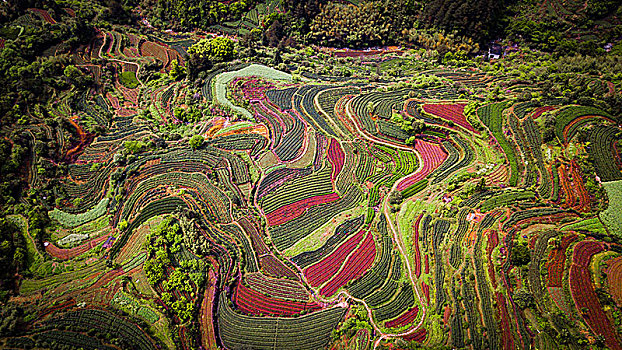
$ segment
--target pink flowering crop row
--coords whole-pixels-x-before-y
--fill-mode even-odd
[[[345,242],[329,255],[317,263],[304,270],[304,274],[311,286],[316,287],[327,281],[336,274],[348,255],[355,249],[363,238],[365,233],[366,232],[362,230]]]
[[[392,320],[385,323],[385,327],[388,328],[395,328],[404,326],[413,322],[416,318],[418,314],[419,309],[418,306],[415,306],[410,309],[398,317]]]
[[[416,265],[415,266],[415,274],[417,278],[419,278],[421,274],[421,254],[418,241],[419,241],[419,226],[420,222],[423,217],[424,213],[420,214],[416,221],[414,225],[414,235],[413,242],[415,253],[415,257],[414,257]]]
[[[423,108],[425,112],[436,116],[443,119],[451,121],[460,126],[470,131],[474,131],[474,129],[470,123],[469,124],[464,115],[464,109],[467,104],[424,104]]]
[[[443,149],[441,145],[423,140],[416,140],[415,150],[420,154],[423,165],[421,169],[402,181],[397,187],[397,190],[402,191],[411,185],[414,184],[424,178],[441,165],[446,160],[448,155]]]
[[[426,299],[429,304],[430,300],[430,288],[428,284],[422,281],[421,284],[423,293],[426,298]]]
[[[372,265],[376,256],[376,248],[372,233],[369,233],[361,245],[346,261],[342,270],[321,289],[321,294],[327,296],[331,296],[340,288],[350,281],[360,278]]]
[[[281,207],[270,213],[266,214],[267,221],[269,226],[274,226],[283,224],[300,216],[309,208],[319,205],[334,202],[340,198],[337,193],[329,193],[329,194],[317,196],[295,202]]]
[[[418,330],[413,333],[403,337],[404,340],[410,341],[423,342],[425,339],[427,335],[427,330],[424,328]]]
[[[229,85],[232,89],[234,94],[238,96],[247,100],[254,100],[265,99],[265,91],[276,88],[275,86],[269,82],[265,80],[253,77],[240,77],[233,80]]]
[[[342,170],[345,160],[345,155],[343,150],[339,142],[335,139],[331,139],[331,141],[328,150],[328,159],[332,166],[333,167],[331,175],[331,180],[334,181]]]
[[[533,112],[532,117],[533,119],[537,119],[539,117],[545,112],[550,111],[556,109],[556,107],[552,106],[541,106],[543,107],[539,107]]]
[[[321,309],[321,306],[314,302],[303,302],[291,301],[267,296],[243,285],[239,283],[235,290],[233,299],[235,305],[243,312],[247,314],[254,315],[292,316],[298,314],[302,311],[313,311]]]

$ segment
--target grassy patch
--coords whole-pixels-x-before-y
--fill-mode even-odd
[[[125,87],[132,89],[136,88],[139,84],[139,81],[137,80],[135,72],[131,71],[126,71],[119,74],[119,82]]]

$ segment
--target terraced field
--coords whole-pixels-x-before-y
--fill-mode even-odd
[[[68,172],[58,186],[64,195],[48,213],[58,229],[40,254],[32,246],[32,264],[47,272],[44,278],[23,278],[15,303],[28,312],[29,332],[4,339],[0,347],[18,348],[45,342],[85,348],[279,349],[353,349],[425,347],[486,349],[531,348],[535,344],[574,349],[587,344],[622,349],[619,314],[620,288],[610,283],[620,280],[620,180],[619,127],[612,116],[598,108],[542,102],[540,106],[523,105],[510,90],[501,102],[485,98],[485,91],[496,87],[500,79],[473,68],[417,72],[436,79],[432,86],[366,80],[356,75],[349,81],[314,80],[253,62],[236,62],[207,73],[199,85],[168,78],[174,59],[185,65],[183,49],[199,39],[191,35],[180,40],[158,33],[162,40],[102,29],[83,53],[79,67],[97,80],[101,77],[101,58],[107,57],[107,69],[136,72],[137,83],[130,87],[113,80],[109,90],[92,89],[78,97],[60,96],[48,110],[71,124],[76,133],[58,138]],[[274,2],[252,10],[243,20],[224,27],[242,34],[257,26]],[[553,143],[543,142],[541,113],[553,118]],[[148,80],[140,72],[148,63],[158,62],[161,77]],[[52,127],[43,123],[35,130],[24,130],[35,139],[54,135]],[[27,241],[30,232],[20,212],[12,217]],[[183,121],[179,111],[201,110],[199,121]],[[457,96],[456,87],[483,90],[466,98]],[[605,252],[612,254],[599,268],[589,267]],[[370,60],[417,60],[409,57],[365,57]],[[617,304],[603,304],[605,290],[610,290]],[[44,181],[35,170],[29,179],[33,186]],[[86,131],[96,124],[103,132]],[[51,23],[45,12],[33,11]]]

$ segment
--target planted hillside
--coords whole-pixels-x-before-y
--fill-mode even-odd
[[[622,349],[622,264],[622,93],[619,5],[612,1],[345,1],[215,1],[209,0],[43,1],[0,1],[0,349],[525,349]]]

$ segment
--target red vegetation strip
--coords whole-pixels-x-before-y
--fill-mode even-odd
[[[413,242],[415,250],[415,257],[414,257],[416,265],[415,266],[415,273],[417,278],[419,278],[421,274],[421,254],[418,241],[419,239],[419,226],[421,219],[422,219],[424,214],[420,214],[416,221],[414,225],[414,236]]]
[[[317,196],[295,202],[281,207],[270,213],[266,214],[266,218],[269,226],[273,226],[280,225],[301,216],[308,208],[319,205],[333,202],[339,199],[339,195],[336,193],[329,193],[329,194]]]
[[[244,313],[257,316],[262,315],[290,316],[298,314],[302,311],[307,310],[313,311],[321,309],[321,306],[313,302],[302,302],[290,301],[282,299],[269,297],[243,285],[238,283],[234,295],[234,303]]]
[[[376,248],[372,233],[369,233],[361,245],[348,259],[344,265],[344,268],[331,280],[321,289],[321,294],[328,296],[332,296],[339,288],[343,286],[349,281],[357,279],[363,275],[372,265],[376,256]]]
[[[561,287],[564,268],[564,264],[566,259],[566,251],[570,244],[576,239],[576,235],[573,234],[563,237],[559,246],[551,251],[549,255],[548,270],[548,287]]]
[[[577,243],[574,248],[573,253],[572,264],[570,268],[569,279],[570,290],[577,309],[583,316],[584,321],[588,324],[594,333],[604,336],[606,345],[613,350],[618,350],[622,349],[615,330],[600,304],[593,285],[590,274],[589,265],[593,256],[603,251],[604,249],[602,244],[595,241],[588,240]],[[590,311],[586,313],[581,313],[584,308]]]
[[[332,166],[331,180],[334,181],[342,170],[345,160],[345,155],[343,150],[339,143],[336,139],[331,139],[330,145],[328,151],[328,159]]]
[[[64,260],[73,258],[82,254],[97,246],[108,238],[107,234],[102,236],[81,245],[73,248],[67,249],[58,248],[50,242],[45,248],[46,252],[52,256],[59,259]]]
[[[502,337],[503,349],[515,349],[514,339],[512,334],[512,330],[510,325],[509,314],[506,305],[506,300],[502,293],[496,292],[497,305],[499,306],[500,315],[501,321],[500,323],[502,331]]]
[[[418,330],[411,334],[404,336],[403,339],[409,341],[423,342],[425,339],[427,335],[427,330],[423,328],[419,330]]]
[[[395,328],[404,326],[413,322],[416,318],[418,314],[419,309],[418,306],[414,306],[409,310],[393,320],[386,322],[385,325],[386,328]]]
[[[622,305],[622,257],[618,257],[608,261],[607,264],[606,275],[607,273],[607,281],[609,292],[619,305]]]
[[[422,140],[416,140],[415,150],[421,155],[422,166],[420,170],[414,173],[409,177],[405,179],[397,186],[397,190],[402,191],[411,185],[414,184],[424,178],[441,165],[446,159],[448,155],[439,144],[434,143]]]
[[[425,296],[428,303],[430,302],[430,288],[428,284],[422,281],[421,283],[422,289],[423,292]]]
[[[470,131],[475,131],[471,124],[469,124],[464,115],[464,109],[467,104],[423,104],[423,110],[427,113],[437,116],[440,118],[451,121],[456,124]]]
[[[260,263],[264,271],[269,275],[276,277],[286,277],[294,279],[298,278],[297,274],[293,270],[288,267],[281,261],[272,255],[268,255],[260,258]]]
[[[304,274],[311,286],[316,287],[327,281],[335,275],[346,258],[356,247],[363,238],[366,231],[361,231],[353,236],[347,241],[341,245],[333,252],[328,256],[317,263],[304,270]]]

